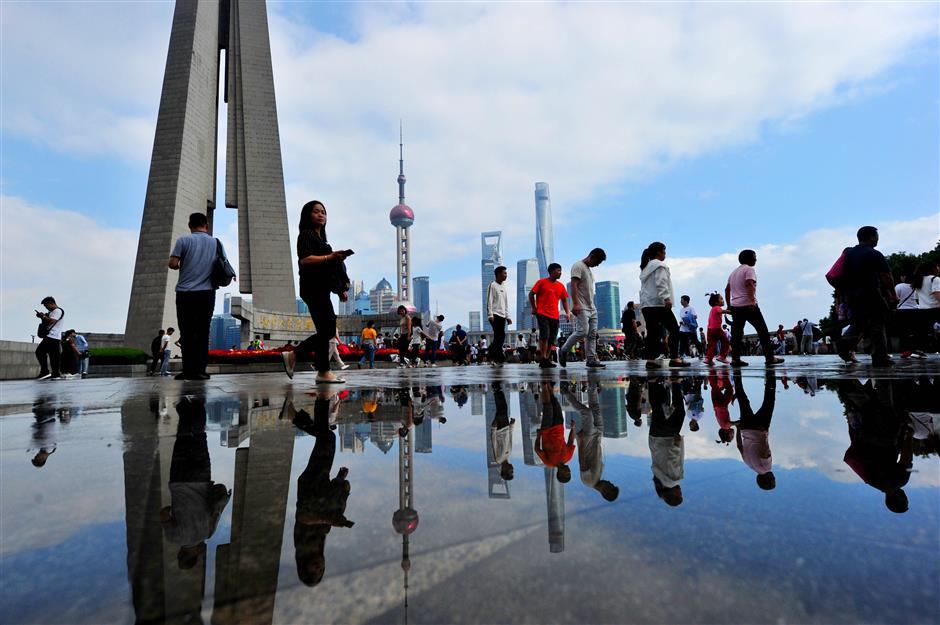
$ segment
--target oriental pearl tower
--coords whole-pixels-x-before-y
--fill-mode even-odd
[[[402,129],[400,124],[400,172],[398,177],[399,197],[398,204],[391,209],[389,217],[391,224],[396,228],[396,252],[397,300],[391,313],[400,305],[404,305],[410,311],[416,310],[410,300],[411,271],[410,236],[410,228],[414,222],[414,214],[411,208],[405,204],[405,184],[406,180],[403,163],[403,138]]]
[[[419,520],[418,512],[413,508],[413,494],[412,490],[414,473],[413,461],[414,427],[407,423],[399,432],[399,509],[393,513],[392,524],[395,531],[402,536],[402,554],[401,567],[403,571],[403,578],[405,621],[407,624],[408,594],[408,576],[411,566],[409,549],[410,545],[409,537],[417,528]]]

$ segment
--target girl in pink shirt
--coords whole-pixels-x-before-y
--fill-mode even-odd
[[[707,333],[707,345],[705,357],[705,361],[706,365],[712,365],[716,351],[721,349],[717,361],[727,364],[726,358],[730,348],[729,342],[722,328],[722,315],[729,312],[723,308],[725,303],[723,296],[717,293],[713,293],[709,298],[709,305],[711,308],[708,316]]]

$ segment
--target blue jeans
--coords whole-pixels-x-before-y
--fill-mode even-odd
[[[368,361],[370,369],[374,369],[374,361],[375,353],[376,349],[374,345],[367,344],[363,346],[364,350],[364,354],[358,363],[363,364]]]
[[[161,367],[160,371],[161,375],[168,375],[169,373],[168,369],[171,356],[171,349],[166,349],[163,353]]]
[[[84,356],[79,358],[79,373],[82,375],[87,375],[89,368],[90,356]]]

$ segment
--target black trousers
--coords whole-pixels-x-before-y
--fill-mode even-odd
[[[50,373],[56,377],[60,376],[60,340],[47,337],[42,339],[35,352],[37,358],[40,366],[40,375],[45,375]]]
[[[208,353],[211,319],[214,311],[215,299],[215,290],[205,290],[201,291],[177,291],[176,298],[177,321],[179,325],[183,374],[188,377],[205,373],[208,360]]]
[[[668,353],[670,359],[678,359],[679,330],[677,321],[671,310],[662,305],[655,307],[644,307],[641,311],[646,322],[647,330],[645,349],[646,358],[651,361],[656,359],[663,353],[663,328],[668,332]]]
[[[731,334],[731,344],[732,360],[740,360],[743,355],[743,337],[745,324],[750,323],[756,330],[765,360],[772,361],[775,357],[774,349],[771,343],[767,326],[759,307],[755,306],[728,307],[732,315]]]
[[[489,348],[489,359],[493,362],[501,363],[505,362],[504,344],[505,340],[506,318],[494,315],[491,323],[493,330],[493,341]]]
[[[873,296],[869,298],[862,298],[849,302],[849,317],[850,323],[848,331],[837,340],[837,351],[840,357],[847,360],[849,352],[854,351],[861,336],[865,335],[871,343],[871,355],[873,362],[883,362],[888,359],[887,350],[886,328],[889,312],[881,297]]]
[[[309,362],[313,351],[314,368],[322,375],[330,370],[329,359],[329,341],[336,335],[336,317],[329,291],[325,289],[306,288],[302,283],[300,291],[301,297],[308,307],[316,332],[300,343],[295,349],[298,362]]]

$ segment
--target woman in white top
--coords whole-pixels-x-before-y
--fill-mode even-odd
[[[668,333],[669,367],[685,367],[690,365],[680,358],[678,352],[679,327],[672,310],[674,299],[674,291],[668,266],[663,262],[666,257],[666,245],[660,242],[653,242],[642,252],[640,268],[641,274],[640,307],[647,326],[646,346],[647,368],[653,369],[660,368],[659,358],[663,351],[663,329]]]
[[[917,290],[916,296],[918,301],[918,308],[922,310],[929,309],[936,309],[940,308],[940,273],[937,263],[923,263],[917,268],[912,284]]]

